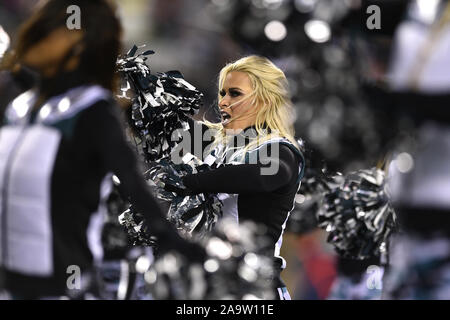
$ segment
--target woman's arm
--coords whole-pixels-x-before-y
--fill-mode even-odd
[[[85,122],[82,127],[89,131],[90,141],[91,148],[98,154],[101,162],[109,172],[113,172],[121,181],[121,191],[127,196],[129,196],[132,203],[139,212],[143,214],[148,227],[151,233],[159,238],[158,244],[161,249],[183,248],[189,251],[189,255],[201,255],[201,250],[181,238],[170,223],[165,219],[164,215],[149,189],[143,177],[143,175],[139,170],[136,158],[125,137],[124,132],[117,115],[116,105],[105,102],[100,102],[89,109],[83,120]]]
[[[237,194],[267,192],[271,192],[291,183],[298,178],[300,159],[290,148],[283,144],[279,144],[279,156],[269,156],[262,159],[256,164],[251,164],[231,165],[223,167],[210,171],[186,176],[183,181],[186,187],[192,190],[196,193],[228,193]],[[272,172],[268,172],[267,168],[279,168]]]

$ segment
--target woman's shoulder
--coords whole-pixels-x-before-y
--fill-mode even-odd
[[[272,151],[276,153],[277,151],[282,150],[294,154],[299,157],[304,158],[303,153],[300,147],[287,138],[279,136],[274,136],[260,143],[254,148],[249,152],[257,151],[266,150],[267,152]]]
[[[105,116],[109,114],[114,114],[116,115],[120,113],[120,109],[119,104],[114,98],[112,92],[99,86],[91,86],[93,87],[86,88],[85,91],[81,93],[81,96],[78,100],[80,104],[78,108],[82,115],[86,117],[101,117]]]
[[[299,176],[301,180],[304,172],[305,164],[305,158],[303,152],[300,147],[288,139],[284,137],[277,137],[268,140],[259,146],[258,150],[258,154],[259,158],[263,157],[276,158],[292,166],[299,167]]]

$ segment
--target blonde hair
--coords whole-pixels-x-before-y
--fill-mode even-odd
[[[234,62],[228,64],[220,71],[219,80],[219,94],[218,98],[220,101],[220,91],[222,90],[226,78],[229,73],[237,71],[246,73],[250,79],[253,87],[253,92],[249,95],[253,97],[251,104],[255,106],[260,106],[257,111],[255,127],[257,134],[257,138],[250,142],[245,148],[243,154],[250,150],[275,137],[283,137],[290,141],[295,147],[299,148],[298,144],[294,137],[294,112],[288,90],[288,83],[285,74],[268,59],[260,56],[252,55],[241,58]],[[225,129],[221,123],[214,123],[203,121],[209,128],[217,130],[213,146],[219,144],[227,145],[228,141]]]

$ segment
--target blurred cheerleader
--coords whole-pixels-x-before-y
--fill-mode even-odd
[[[179,248],[191,257],[201,257],[203,251],[181,239],[164,217],[139,171],[135,157],[126,140],[117,113],[118,109],[113,97],[116,59],[120,49],[121,24],[108,0],[48,0],[21,27],[14,55],[14,62],[33,70],[38,80],[32,89],[18,96],[6,109],[4,122],[0,130],[0,288],[5,289],[13,299],[31,299],[54,298],[66,295],[79,298],[97,282],[86,280],[95,278],[95,263],[101,258],[96,249],[100,239],[99,220],[94,213],[100,209],[101,199],[112,172],[119,177],[124,194],[131,197],[131,201],[147,219],[150,229],[159,239],[160,249]],[[71,5],[78,5],[82,11],[81,30],[66,28],[67,9]]]
[[[415,121],[417,139],[412,148],[399,149],[390,166],[390,185],[393,201],[403,232],[394,239],[390,266],[383,290],[386,299],[450,299],[450,113],[448,107],[450,100],[450,1],[439,1],[427,2],[427,10],[417,1],[412,1],[406,18],[397,29],[388,80],[391,91],[387,96],[389,106],[401,111]]]

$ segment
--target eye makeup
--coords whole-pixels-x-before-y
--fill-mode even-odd
[[[230,96],[233,97],[237,97],[241,95],[242,93],[238,90],[234,89],[230,89],[229,92]]]
[[[228,92],[231,97],[237,97],[243,94],[242,91],[238,88],[230,88],[229,87]],[[226,95],[226,90],[222,89],[219,93],[220,96],[223,97]]]

